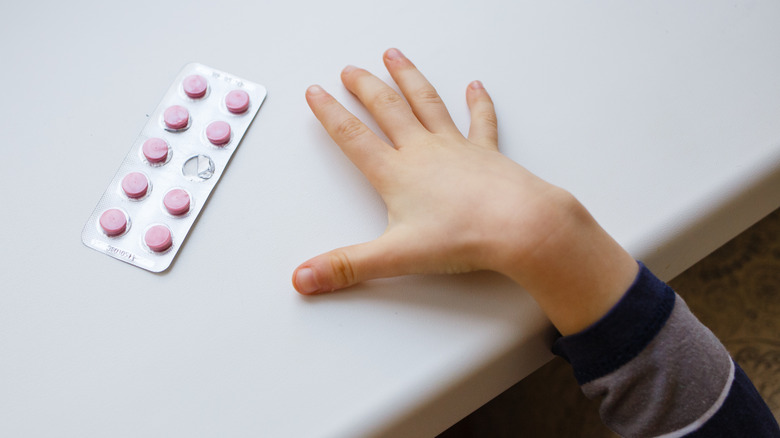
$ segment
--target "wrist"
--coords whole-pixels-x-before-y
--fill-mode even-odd
[[[518,252],[503,272],[519,284],[531,294],[559,331],[563,334],[572,334],[580,331],[597,321],[617,303],[633,282],[638,272],[638,264],[595,220],[576,198],[564,190],[555,188],[554,193],[548,197],[550,210],[543,215],[544,226],[539,228],[538,241],[532,246]]]

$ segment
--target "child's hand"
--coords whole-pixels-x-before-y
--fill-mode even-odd
[[[466,97],[472,116],[468,138],[458,131],[438,94],[414,65],[396,49],[389,49],[384,56],[385,65],[405,97],[365,70],[348,66],[342,73],[342,82],[366,106],[392,144],[384,142],[319,86],[311,86],[305,95],[312,110],[332,138],[378,191],[388,208],[388,226],[384,234],[374,241],[337,249],[308,260],[296,269],[292,281],[299,292],[308,294],[332,291],[369,279],[416,273],[457,273],[486,269],[505,273],[530,291],[561,331],[585,324],[577,314],[573,325],[569,313],[606,312],[630,284],[637,270],[635,261],[607,235],[569,193],[543,181],[498,152],[496,118],[491,99],[478,80],[467,86]],[[594,288],[596,296],[583,297],[583,289]],[[555,307],[578,306],[570,312]]]

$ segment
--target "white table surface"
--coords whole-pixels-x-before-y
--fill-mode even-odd
[[[499,275],[419,276],[369,282],[346,292],[306,299],[294,292],[289,278],[299,262],[329,249],[374,238],[385,228],[385,209],[376,193],[321,129],[303,99],[305,87],[318,82],[363,118],[367,114],[339,83],[339,70],[348,63],[366,67],[387,79],[380,56],[388,46],[402,49],[438,88],[459,126],[467,130],[466,84],[480,78],[494,97],[499,117],[502,151],[535,173],[572,191],[620,242],[667,280],[780,205],[780,1],[516,2],[407,1],[246,2],[225,1],[5,2],[0,6],[0,68],[3,182],[0,220],[0,437],[289,437],[434,436],[550,359],[551,327],[527,294]],[[80,242],[81,229],[146,120],[183,64],[197,61],[267,86],[267,99],[169,272],[153,274],[88,249]]]

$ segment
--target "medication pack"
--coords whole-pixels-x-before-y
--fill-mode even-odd
[[[161,272],[169,267],[212,191],[265,99],[266,89],[260,85],[196,63],[185,66],[146,123],[93,212],[82,231],[82,241],[87,246],[115,258],[153,272]]]

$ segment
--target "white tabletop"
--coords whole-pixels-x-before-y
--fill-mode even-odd
[[[339,70],[348,63],[365,67],[388,79],[380,58],[387,47],[401,48],[433,82],[463,130],[469,125],[464,88],[473,79],[481,79],[494,98],[499,116],[502,151],[535,173],[572,191],[622,244],[667,280],[780,205],[780,3],[775,1],[529,2],[394,1],[374,4],[353,0],[327,2],[153,1],[119,2],[5,2],[0,6],[3,179],[0,234],[0,436],[27,437],[259,437],[433,436],[550,359],[551,327],[527,294],[496,273],[411,277],[369,282],[342,293],[306,299],[294,292],[289,278],[297,264],[328,249],[372,239],[383,231],[386,219],[382,201],[312,117],[303,97],[307,85],[320,83],[362,118],[367,114],[339,83]],[[138,133],[183,65],[196,61],[264,85],[269,95],[170,270],[154,275],[89,249],[79,240],[82,228]]]

